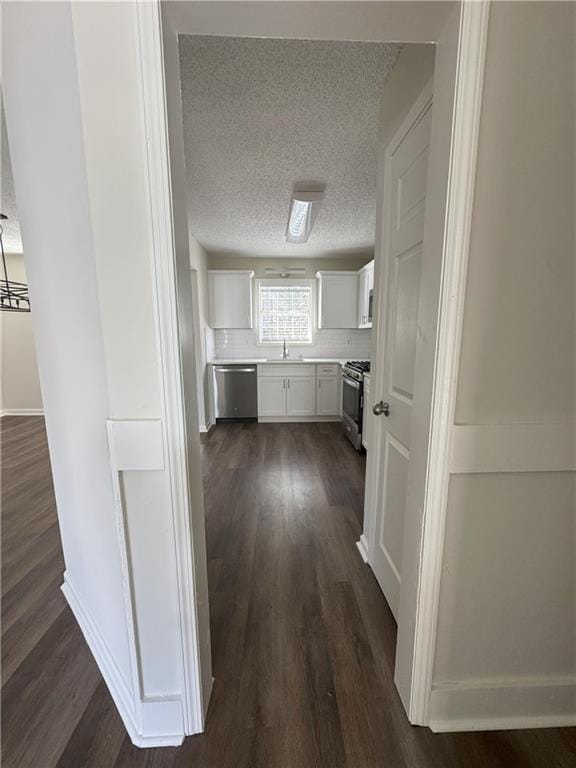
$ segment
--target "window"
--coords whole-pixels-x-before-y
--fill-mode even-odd
[[[288,281],[270,283],[262,281],[259,285],[259,343],[282,343],[285,338],[287,343],[312,343],[312,285],[296,284]]]

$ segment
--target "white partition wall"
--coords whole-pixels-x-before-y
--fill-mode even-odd
[[[453,434],[431,715],[432,728],[441,730],[531,727],[576,724],[576,545],[575,377],[574,339],[576,246],[574,238],[575,184],[575,7],[572,2],[495,3],[490,12],[476,184]]]
[[[134,742],[142,746],[180,743],[186,734],[201,730],[211,682],[206,584],[195,575],[205,573],[203,510],[199,482],[192,497],[188,482],[188,465],[199,466],[193,341],[189,326],[190,280],[181,280],[176,301],[174,246],[171,236],[161,241],[158,218],[166,212],[152,197],[151,188],[167,190],[166,207],[171,217],[166,156],[160,170],[147,150],[146,134],[154,129],[149,93],[155,87],[155,101],[163,105],[162,84],[147,78],[141,55],[143,46],[162,56],[158,6],[132,3],[63,3],[16,3],[3,5],[3,80],[8,130],[31,296],[47,428],[66,569],[63,588]],[[157,293],[171,294],[171,313],[159,316]],[[189,363],[190,377],[180,380],[180,354]],[[188,276],[187,241],[180,249]],[[196,541],[193,549],[190,526],[196,525]],[[184,422],[184,393],[189,404]]]

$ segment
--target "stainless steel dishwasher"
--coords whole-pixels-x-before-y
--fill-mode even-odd
[[[216,394],[216,421],[256,421],[258,416],[257,395],[257,370],[256,365],[229,364],[231,365],[215,365]]]

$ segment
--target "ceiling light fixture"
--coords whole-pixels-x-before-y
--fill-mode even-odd
[[[286,234],[286,241],[290,243],[304,243],[308,241],[314,223],[318,214],[320,206],[324,198],[324,191],[294,191],[291,200],[289,216]]]

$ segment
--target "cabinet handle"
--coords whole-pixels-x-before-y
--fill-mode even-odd
[[[287,388],[286,387],[286,379],[283,379],[283,389]]]
[[[319,379],[318,382],[318,388],[321,388],[321,379]]]
[[[287,381],[287,386],[289,390],[290,387],[290,379],[285,380]]]

